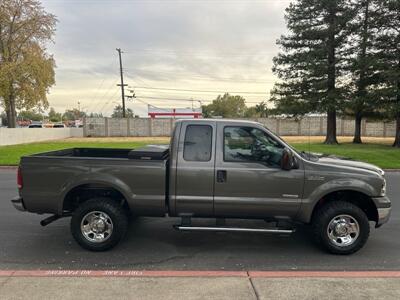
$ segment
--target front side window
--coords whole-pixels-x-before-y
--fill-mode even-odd
[[[212,127],[208,125],[189,125],[186,129],[184,144],[183,158],[187,161],[198,161],[205,162],[211,160],[212,146]]]
[[[224,160],[231,162],[256,162],[261,163],[270,167],[275,167],[280,168],[281,160],[284,148],[284,146],[279,143],[263,131],[257,128],[251,127],[232,126],[232,127],[224,127]]]

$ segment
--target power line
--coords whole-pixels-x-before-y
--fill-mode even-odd
[[[105,102],[100,110],[100,113],[102,113],[105,107],[111,103],[111,102],[115,100],[114,98],[118,92],[117,88],[112,95],[109,99],[110,100],[106,100],[106,102]]]
[[[136,86],[133,88],[140,89],[160,90],[176,91],[189,92],[209,93],[226,93],[227,91],[206,90],[184,89],[171,88],[157,87],[150,87]],[[267,94],[266,92],[259,92],[241,91],[229,91],[229,93],[242,94],[264,95],[268,95]]]
[[[116,81],[113,81],[111,86],[109,86],[107,90],[103,94],[100,98],[99,96],[97,103],[103,102],[101,101],[104,99],[106,99],[106,101],[104,105],[103,106],[107,103],[108,103],[108,101],[106,97],[112,89],[117,84],[118,80],[114,80]]]
[[[213,76],[205,77],[197,76],[193,76],[193,73],[185,73],[174,71],[168,72],[164,71],[161,71],[143,70],[138,69],[134,71],[138,72],[136,73],[146,72],[159,74],[163,74],[167,76],[173,74],[176,78],[176,75],[182,75],[183,79],[196,80],[224,82],[231,82],[236,83],[240,82],[244,83],[263,84],[275,83],[277,81],[275,80],[259,80],[250,78],[248,79],[235,79],[231,77],[225,77]],[[124,69],[126,74],[132,78],[133,79],[139,77],[138,75],[134,76],[127,71],[127,69]],[[155,81],[159,81],[161,80],[157,80]]]
[[[129,51],[123,51],[128,54],[143,55],[150,55],[154,56],[154,54],[162,55],[167,56],[173,56],[180,57],[184,56],[193,57],[221,58],[225,59],[229,57],[254,57],[263,56],[276,55],[277,51],[268,51],[270,52],[262,51],[249,53],[249,49],[244,49],[241,51],[234,52],[230,51],[218,51],[218,53],[214,52],[206,51],[190,50],[183,50],[161,49],[132,49]]]
[[[154,105],[145,101],[141,100],[140,98],[136,98],[136,100],[138,100],[140,102],[149,106],[151,106],[158,109],[168,112],[171,110],[163,108],[162,108]]]
[[[135,100],[136,99],[138,98],[151,99],[159,100],[174,101],[183,101],[187,102],[198,101],[212,103],[214,100],[195,99],[188,99],[170,98],[159,97],[143,96],[136,96]],[[245,100],[246,103],[260,103],[264,101],[266,100],[254,101],[249,101]]]

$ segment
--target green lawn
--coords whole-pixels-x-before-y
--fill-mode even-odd
[[[292,140],[288,137],[288,142],[292,144],[295,148],[301,151],[309,151],[313,152],[337,155],[371,163],[386,169],[400,169],[400,149],[393,148],[386,142],[382,142],[368,143],[359,145],[355,145],[346,141],[338,145],[325,145],[318,141],[312,141],[310,145],[304,141]],[[54,150],[76,147],[95,147],[118,148],[134,148],[149,144],[163,144],[168,143],[168,139],[163,138],[157,139],[148,139],[144,138],[134,139],[92,139],[71,139],[59,141],[45,142],[0,147],[0,165],[17,165],[21,156]]]

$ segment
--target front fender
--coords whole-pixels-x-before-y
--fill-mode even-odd
[[[313,189],[309,195],[305,194],[302,200],[301,208],[297,218],[300,222],[307,223],[311,221],[312,214],[317,203],[327,195],[334,192],[343,191],[352,191],[361,193],[371,197],[375,195],[375,189],[371,185],[364,181],[358,179],[350,178],[342,178],[338,179],[334,179],[324,183]],[[308,188],[305,186],[305,190]]]
[[[112,188],[120,192],[125,198],[130,208],[133,201],[135,195],[129,187],[129,186],[122,181],[116,177],[109,174],[105,174],[90,172],[88,172],[68,180],[63,184],[60,195],[58,211],[59,214],[62,214],[64,201],[68,193],[75,188],[82,185],[91,184],[97,184]]]

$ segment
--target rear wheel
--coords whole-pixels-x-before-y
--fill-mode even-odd
[[[122,239],[126,232],[128,227],[128,215],[122,206],[117,202],[107,198],[95,198],[82,203],[74,212],[71,219],[71,233],[80,246],[91,251],[104,251],[113,248]]]
[[[351,254],[361,249],[365,244],[368,239],[370,230],[369,221],[365,213],[358,207],[352,203],[341,201],[334,201],[336,202],[331,202],[318,209],[313,219],[313,231],[316,242],[329,252],[336,254]]]

